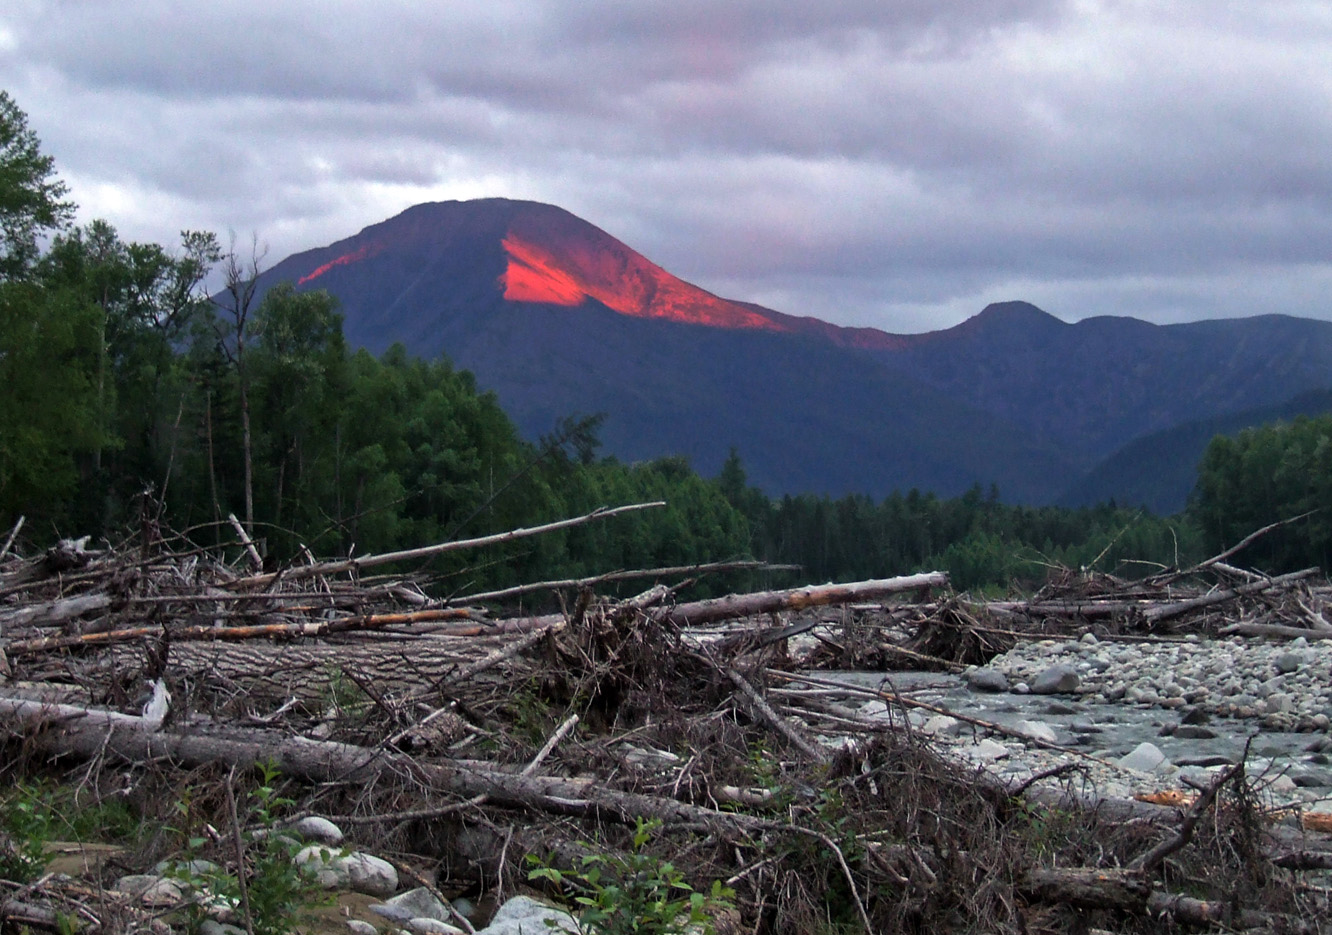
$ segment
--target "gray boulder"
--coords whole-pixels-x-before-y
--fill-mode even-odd
[[[1024,736],[1033,740],[1053,744],[1057,742],[1057,735],[1054,729],[1048,724],[1044,722],[1031,720],[1020,720],[1017,725],[1018,731]]]
[[[386,900],[386,905],[400,911],[406,916],[395,913],[391,918],[408,920],[422,918],[434,919],[443,922],[450,922],[452,915],[448,907],[426,887],[417,887]]]
[[[969,669],[965,674],[965,678],[969,687],[974,691],[987,692],[1007,692],[1009,688],[1009,683],[1007,678],[1001,671],[987,667]]]
[[[569,913],[561,909],[525,896],[516,896],[504,903],[486,928],[477,931],[477,935],[540,935],[552,932],[567,932],[576,935],[579,931],[577,923]]]
[[[334,846],[341,845],[344,839],[344,835],[341,829],[334,823],[324,818],[317,816],[308,816],[301,819],[292,826],[292,830],[308,841]]]
[[[407,924],[408,930],[418,935],[465,935],[462,929],[436,919],[422,917],[410,920]]]
[[[1152,772],[1169,765],[1166,756],[1160,749],[1150,742],[1143,742],[1117,761],[1117,765],[1123,768],[1144,772]]]
[[[1056,664],[1047,668],[1036,677],[1031,684],[1031,692],[1035,694],[1045,694],[1068,693],[1075,692],[1080,683],[1080,677],[1078,673],[1072,666],[1065,664]]]
[[[346,855],[322,845],[310,845],[299,852],[295,858],[296,864],[314,877],[321,886],[328,889],[348,889],[368,895],[384,898],[392,895],[398,889],[398,876],[395,868],[385,860],[358,851]]]

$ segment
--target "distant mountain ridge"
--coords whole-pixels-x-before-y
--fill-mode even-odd
[[[1128,443],[1095,467],[1057,499],[1057,504],[1072,507],[1088,506],[1114,499],[1121,506],[1144,506],[1158,515],[1169,515],[1184,509],[1194,484],[1197,467],[1211,439],[1219,435],[1232,436],[1247,428],[1277,422],[1291,422],[1301,416],[1313,416],[1332,412],[1332,388],[1304,393],[1282,403],[1183,423],[1138,438]]]
[[[1164,326],[1123,318],[1094,318],[1070,325],[1025,302],[998,303],[951,329],[919,335],[896,335],[868,328],[848,328],[722,298],[675,277],[602,230],[555,206],[501,199],[421,204],[332,245],[291,256],[263,275],[266,284],[289,279],[301,289],[326,288],[341,300],[348,342],[378,352],[397,341],[422,357],[443,353],[493,391],[529,438],[549,431],[558,418],[575,413],[607,412],[603,436],[608,451],[630,460],[684,453],[703,474],[715,473],[731,446],[738,448],[753,481],[773,493],[794,492],[885,494],[914,487],[950,496],[975,483],[997,483],[1008,501],[1051,503],[1114,451],[1139,436],[1186,422],[1279,403],[1332,384],[1332,324],[1277,316]]]

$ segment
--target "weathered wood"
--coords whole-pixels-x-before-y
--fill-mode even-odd
[[[471,612],[465,608],[439,608],[414,612],[362,615],[315,622],[222,627],[201,625],[163,628],[159,626],[134,628],[70,636],[38,638],[8,643],[5,648],[10,657],[78,646],[88,647],[135,640],[167,634],[173,642],[216,641],[234,641],[277,638],[320,637],[342,632],[377,629],[389,626],[429,621],[471,619]]]
[[[1153,623],[1173,618],[1195,610],[1227,602],[1242,596],[1259,593],[1275,588],[1281,587],[1314,576],[1322,570],[1316,566],[1283,575],[1207,594],[1199,597],[1173,603],[1156,605],[1143,611],[1143,617],[1146,622]]]
[[[918,592],[948,585],[948,575],[943,572],[931,572],[886,579],[875,579],[845,584],[831,584],[784,590],[751,593],[680,604],[662,611],[661,619],[676,626],[696,626],[728,619],[821,606],[871,600],[905,592]]]
[[[220,683],[242,687],[254,696],[285,699],[294,695],[307,702],[326,697],[330,682],[344,675],[357,677],[388,690],[424,692],[436,685],[445,673],[477,661],[477,655],[503,645],[498,640],[431,638],[396,642],[378,640],[352,643],[275,643],[263,641],[172,643],[170,653],[170,668],[199,674]],[[110,647],[111,658],[118,667],[133,669],[143,664],[143,652],[138,644],[124,643]]]
[[[1332,628],[1312,627],[1307,628],[1273,624],[1266,624],[1254,622],[1242,622],[1223,627],[1217,631],[1219,636],[1237,635],[1289,639],[1326,639],[1332,636]]]
[[[1243,574],[1251,574],[1238,569],[1231,569],[1221,563],[1236,554],[1255,541],[1270,532],[1310,516],[1314,511],[1309,511],[1305,513],[1269,524],[1250,533],[1234,545],[1218,554],[1207,559],[1190,568],[1155,576],[1151,580],[1158,583],[1167,583],[1207,569],[1214,566],[1222,567],[1229,571],[1237,571]]]
[[[978,605],[987,611],[1005,614],[1019,614],[1030,617],[1058,617],[1091,620],[1131,614],[1151,605],[1145,601],[1104,600],[1089,597],[1080,600],[1044,601],[1002,601],[986,602]]]
[[[1167,857],[1185,846],[1192,838],[1196,825],[1203,815],[1210,809],[1222,787],[1243,771],[1243,763],[1230,767],[1219,774],[1198,798],[1172,835],[1136,858],[1129,864],[1129,869],[1149,873],[1154,872]]]
[[[1106,908],[1127,911],[1140,911],[1144,909],[1151,894],[1151,887],[1142,872],[1117,869],[1077,867],[1073,868],[1038,868],[1027,872],[1020,887],[1030,897],[1041,902],[1062,904],[1083,908]]]
[[[610,508],[600,508],[582,516],[558,521],[534,527],[522,528],[466,540],[456,540],[418,548],[342,560],[321,562],[288,569],[282,572],[240,578],[226,584],[231,588],[255,588],[270,585],[279,578],[289,580],[359,571],[366,568],[398,562],[416,561],[455,551],[490,546],[585,524],[590,522],[640,510],[665,506],[665,501],[655,501]]]
[[[462,768],[456,760],[448,764],[422,762],[412,756],[346,744],[273,734],[270,740],[240,740],[199,733],[147,732],[140,718],[94,709],[0,698],[0,725],[28,734],[32,743],[52,754],[88,756],[107,754],[135,761],[166,759],[188,766],[218,764],[247,769],[262,761],[271,761],[281,773],[313,781],[367,784],[385,773],[404,776],[435,792],[467,798],[483,795],[495,804],[632,824],[642,818],[657,818],[668,824],[686,824],[729,836],[772,829],[773,822],[742,814],[723,812],[664,797],[615,790],[592,781],[551,776],[529,776],[480,768]]]
[[[798,565],[774,565],[758,561],[735,561],[635,570],[624,570],[575,579],[552,580],[519,585],[494,591],[475,593],[452,598],[445,603],[453,605],[462,603],[500,600],[535,592],[587,587],[614,582],[646,578],[689,576],[741,570],[788,571],[800,570]]]
[[[239,521],[234,513],[229,513],[227,517],[228,522],[236,532],[248,556],[255,571],[263,571],[263,560],[246,530]]]
[[[726,669],[726,674],[743,695],[761,719],[775,729],[798,749],[816,763],[827,764],[831,759],[827,752],[817,746],[817,744],[801,735],[792,724],[772,709],[752,685],[739,673],[733,669]]]
[[[2,547],[0,547],[0,561],[2,561],[12,546],[15,539],[25,523],[26,519],[25,515],[20,515],[17,521],[9,533]]]
[[[17,627],[34,626],[54,626],[74,618],[110,608],[112,601],[111,595],[104,593],[90,593],[52,601],[29,605],[0,615],[0,633]]]

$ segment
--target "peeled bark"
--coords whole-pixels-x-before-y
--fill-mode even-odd
[[[753,615],[872,600],[903,592],[925,592],[932,588],[947,586],[948,578],[945,572],[931,572],[886,579],[875,579],[845,584],[831,584],[786,590],[737,595],[676,605],[663,614],[664,620],[677,626],[694,626]]]

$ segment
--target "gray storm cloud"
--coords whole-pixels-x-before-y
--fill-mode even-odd
[[[577,0],[480,4],[216,3],[187,11],[168,3],[17,2],[0,14],[0,84],[18,100],[72,187],[85,219],[103,215],[129,236],[170,242],[182,227],[258,232],[276,257],[338,239],[422,200],[500,195],[554,202],[599,225],[679,275],[720,293],[798,313],[901,331],[949,326],[994,299],[1027,298],[1066,318],[1123,313],[1160,321],[1273,311],[1324,317],[1332,200],[1332,12],[1304,3],[940,2],[801,4]]]

